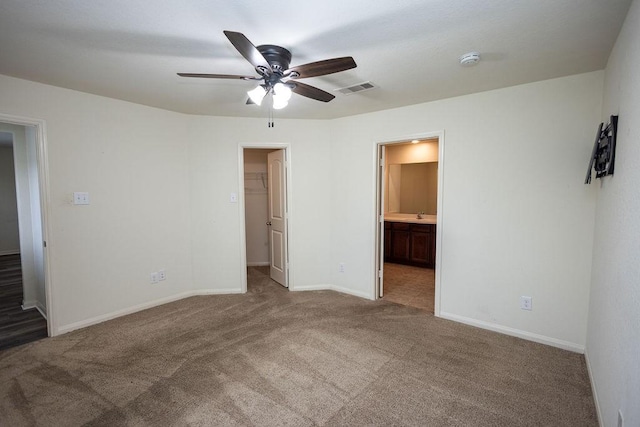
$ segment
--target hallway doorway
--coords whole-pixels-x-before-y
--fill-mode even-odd
[[[39,129],[34,125],[25,125],[8,122],[0,122],[0,221],[0,349],[12,347],[45,337],[49,335],[47,323],[47,298],[42,204],[41,199],[42,194],[38,137]]]

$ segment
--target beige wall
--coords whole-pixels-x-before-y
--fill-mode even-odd
[[[83,93],[7,77],[0,75],[0,113],[45,120],[48,149],[49,184],[49,241],[48,252],[51,281],[53,333],[59,333],[183,294],[192,288],[190,244],[188,133],[184,117],[175,113]],[[86,191],[90,193],[91,204],[87,206],[73,206],[72,199],[73,191]],[[150,272],[166,269],[168,279],[155,285],[150,285]]]
[[[289,144],[291,185],[290,218],[291,285],[293,289],[331,288],[371,298],[374,292],[376,144],[444,130],[443,203],[438,231],[443,240],[441,310],[445,317],[580,351],[585,342],[595,204],[594,188],[582,185],[586,160],[591,150],[593,125],[600,118],[603,72],[596,72],[332,121],[278,120],[275,128],[268,129],[264,119],[189,116],[6,77],[0,75],[0,113],[46,119],[51,189],[51,258],[57,325],[61,331],[196,292],[240,292],[242,279],[241,229],[244,215],[238,203],[229,203],[230,192],[239,192],[239,144]],[[83,207],[70,205],[72,191],[90,191],[92,205]],[[149,273],[164,267],[170,279],[154,286],[149,283]],[[534,310],[528,313],[519,309],[520,294],[534,297]],[[540,123],[551,138],[539,139]],[[338,263],[345,263],[345,273],[338,273]]]
[[[339,119],[333,122],[335,136],[332,140],[332,258],[333,284],[372,293],[375,280],[376,179],[375,154],[378,142],[410,140],[412,136],[444,131],[443,156],[439,161],[443,176],[443,203],[438,212],[442,217],[437,230],[442,239],[440,275],[441,286],[440,303],[441,315],[448,318],[580,351],[585,345],[595,214],[595,189],[582,183],[593,140],[594,124],[599,123],[602,98],[603,72],[593,72],[418,105]],[[521,295],[533,296],[533,312],[519,309]],[[349,267],[345,273],[338,273],[339,262]],[[542,129],[547,137],[540,139]]]
[[[330,122],[310,120],[276,120],[275,128],[267,128],[265,119],[254,119],[193,116],[187,118],[190,162],[190,183],[192,238],[193,289],[215,292],[237,292],[241,291],[243,265],[241,261],[241,219],[245,219],[238,203],[229,203],[229,193],[238,191],[239,178],[238,152],[241,145],[263,145],[267,148],[276,144],[289,144],[288,155],[291,197],[288,201],[289,211],[289,224],[290,290],[314,289],[331,287],[329,264],[331,256],[331,236],[328,215],[332,205],[330,176],[332,171]]]
[[[640,67],[640,2],[636,0],[632,4],[621,32],[610,56],[605,75],[605,86],[603,107],[599,119],[608,122],[610,115],[619,115],[615,171],[613,176],[593,180],[590,186],[598,193],[590,303],[586,354],[593,382],[593,389],[600,411],[602,427],[614,427],[618,425],[618,410],[622,414],[625,426],[640,426],[640,364],[637,359],[640,354],[640,246],[640,223],[637,216],[640,211],[640,193],[637,188],[640,178],[640,83],[638,71]],[[591,125],[592,141],[595,134],[598,120]]]

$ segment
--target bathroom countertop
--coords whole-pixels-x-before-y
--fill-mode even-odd
[[[389,214],[384,214],[384,221],[395,222],[399,222],[421,224],[437,224],[437,219],[436,215],[422,215],[423,219],[418,219],[416,214],[406,214],[393,213]]]

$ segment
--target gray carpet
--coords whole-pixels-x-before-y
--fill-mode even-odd
[[[496,426],[583,426],[598,425],[583,356],[440,319],[419,310],[384,301],[373,302],[330,291],[290,292],[269,280],[261,269],[250,268],[249,273],[250,290],[246,295],[206,296],[185,299],[60,336],[0,352],[0,425],[94,426],[139,425],[261,426],[280,425],[305,426],[317,425]]]

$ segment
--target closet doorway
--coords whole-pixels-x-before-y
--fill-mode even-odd
[[[244,225],[245,264],[247,269],[256,269],[284,287],[289,287],[288,221],[288,200],[287,152],[286,148],[275,147],[265,148],[254,148],[242,147],[242,175],[241,180],[243,190],[241,199],[244,213]],[[246,292],[246,275],[244,284]]]

